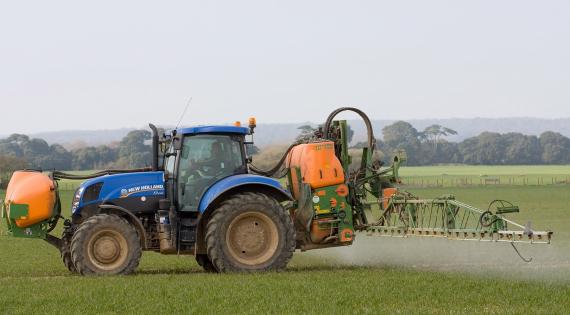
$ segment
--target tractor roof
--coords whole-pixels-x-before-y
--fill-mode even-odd
[[[228,126],[200,126],[196,127],[182,128],[177,130],[177,133],[187,135],[197,134],[214,133],[222,133],[239,134],[246,135],[250,133],[250,129],[246,127]]]

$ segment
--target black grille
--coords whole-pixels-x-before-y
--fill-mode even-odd
[[[101,189],[103,185],[103,181],[98,183],[94,184],[86,188],[84,193],[83,196],[83,202],[88,202],[98,200]]]

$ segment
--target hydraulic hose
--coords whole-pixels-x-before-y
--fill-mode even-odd
[[[376,143],[373,133],[373,130],[371,122],[367,115],[362,111],[356,108],[350,107],[342,107],[332,112],[328,117],[324,125],[324,139],[332,139],[331,131],[331,127],[333,120],[335,116],[344,111],[351,111],[356,113],[361,116],[365,124],[367,129],[368,141],[368,145],[372,152],[374,151]],[[290,146],[276,165],[272,168],[268,170],[261,170],[250,163],[250,170],[255,173],[264,176],[273,177],[279,170],[282,166],[286,159],[290,151],[297,145],[302,142],[297,141]]]
[[[333,120],[335,116],[344,111],[351,111],[356,113],[361,116],[366,126],[367,130],[367,136],[368,146],[373,152],[376,145],[376,141],[373,134],[373,130],[371,122],[368,116],[364,112],[359,109],[352,107],[342,107],[337,109],[330,114],[327,119],[323,127],[324,138],[328,139],[332,139],[331,131],[331,127]]]
[[[106,170],[90,174],[83,175],[71,174],[59,171],[52,171],[52,175],[54,179],[62,179],[81,180],[94,178],[106,175],[120,174],[124,173],[145,172],[152,171],[152,168],[147,167],[143,168],[133,169],[128,169]]]
[[[277,173],[282,166],[286,159],[289,153],[295,146],[299,144],[300,143],[296,142],[291,145],[288,148],[277,164],[272,168],[268,170],[263,170],[259,169],[252,164],[250,164],[250,170],[255,173],[263,176],[272,177]]]

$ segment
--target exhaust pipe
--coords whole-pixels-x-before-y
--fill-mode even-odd
[[[159,150],[158,146],[159,144],[159,140],[158,131],[155,125],[149,123],[149,126],[152,131],[153,135],[152,136],[152,166],[151,164],[152,171],[158,171],[158,158]]]

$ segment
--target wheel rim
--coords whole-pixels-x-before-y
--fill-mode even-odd
[[[226,243],[230,254],[239,262],[245,265],[258,265],[267,261],[274,255],[277,250],[279,239],[277,225],[267,215],[257,212],[247,212],[239,215],[231,221],[226,234]]]
[[[98,268],[107,271],[112,271],[119,267],[127,260],[128,248],[127,242],[123,235],[113,230],[103,230],[95,233],[91,238],[87,247],[89,260]]]

